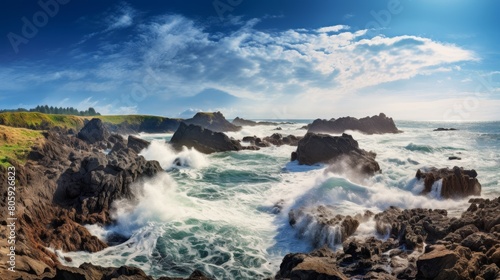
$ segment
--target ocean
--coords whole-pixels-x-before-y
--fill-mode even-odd
[[[165,170],[164,174],[135,186],[139,199],[133,202],[121,200],[114,205],[116,224],[105,228],[94,225],[86,227],[94,234],[103,239],[114,232],[131,237],[126,242],[95,253],[74,252],[59,254],[73,258],[71,263],[60,260],[67,265],[78,266],[85,261],[104,266],[130,265],[139,267],[151,276],[187,276],[196,268],[218,279],[260,279],[273,276],[277,272],[283,256],[291,252],[308,252],[312,250],[317,228],[314,223],[299,224],[292,228],[288,222],[288,214],[291,209],[328,205],[340,214],[351,215],[369,210],[377,214],[388,207],[448,209],[449,215],[458,215],[468,207],[468,198],[460,200],[443,200],[439,195],[439,184],[426,196],[417,195],[424,187],[414,179],[417,169],[435,166],[439,168],[457,166],[476,170],[482,187],[482,197],[491,198],[500,196],[500,122],[432,122],[396,121],[397,128],[405,132],[398,134],[369,135],[348,131],[359,142],[360,148],[376,152],[382,173],[366,180],[347,179],[343,174],[326,173],[325,165],[302,166],[290,161],[290,155],[297,147],[286,146],[262,148],[258,151],[227,152],[205,155],[189,149],[176,153],[166,144],[173,134],[140,134],[141,138],[152,141],[150,147],[141,153],[147,160],[158,160]],[[241,131],[226,134],[237,139],[255,135],[263,137],[274,133],[304,135],[306,131],[299,128],[312,121],[295,121],[295,124],[283,124],[280,131],[275,131],[275,126],[244,127]],[[322,231],[322,242],[333,249],[338,249],[338,230]],[[354,236],[376,236],[373,220],[361,224]],[[437,127],[456,128],[456,131],[432,131]],[[180,167],[173,164],[176,158],[184,164]],[[457,156],[462,160],[448,160],[449,156]]]

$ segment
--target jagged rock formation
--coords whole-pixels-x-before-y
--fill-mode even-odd
[[[392,118],[387,117],[385,114],[381,113],[377,116],[367,117],[359,119],[351,117],[345,117],[337,119],[325,120],[317,119],[307,126],[309,132],[338,134],[343,133],[348,130],[355,130],[367,134],[401,133],[397,128]]]
[[[308,254],[299,253],[285,255],[275,279],[485,279],[492,280],[500,278],[500,197],[495,199],[471,199],[469,208],[458,218],[449,218],[446,210],[414,209],[403,210],[392,207],[374,216],[378,233],[388,238],[383,240],[373,237],[350,237],[342,244],[343,250],[334,252],[325,247],[316,250]]]
[[[144,273],[137,273],[132,268],[105,269],[95,275],[88,266],[82,269],[61,267],[57,256],[49,248],[66,251],[84,251],[95,252],[108,247],[106,243],[91,235],[84,224],[97,224],[106,225],[112,222],[109,211],[112,204],[118,199],[134,199],[136,193],[133,188],[140,186],[133,184],[163,171],[158,162],[146,160],[136,152],[147,143],[130,137],[130,144],[120,136],[110,134],[100,121],[91,121],[78,133],[79,139],[64,129],[57,128],[45,133],[43,145],[33,148],[25,165],[14,164],[16,171],[16,228],[17,232],[16,249],[16,273],[4,275],[18,279],[73,279],[109,279],[110,275],[114,277],[135,275],[133,279],[146,279]],[[0,176],[1,192],[0,207],[6,209],[7,182],[6,177],[7,171],[0,165]],[[7,225],[3,221],[0,232],[0,254],[4,255],[8,249],[5,233]],[[114,147],[107,156],[102,150],[103,147]],[[5,262],[1,262],[0,271],[7,271]]]
[[[330,164],[330,171],[342,173],[354,171],[360,175],[372,176],[381,170],[375,159],[376,154],[372,152],[368,152],[359,148],[358,142],[350,135],[346,134],[342,134],[342,136],[332,136],[324,134],[308,133],[298,143],[297,152],[292,153],[292,160],[296,159],[301,164],[305,164],[310,165],[318,163],[326,163]]]
[[[134,152],[139,153],[144,149],[148,147],[151,144],[147,141],[134,136],[130,135],[127,140],[127,147],[133,150]]]
[[[241,130],[241,126],[237,126],[227,121],[221,112],[208,113],[204,112],[198,112],[193,118],[182,121],[187,124],[192,124],[197,125],[215,132],[224,132],[237,131]]]
[[[479,196],[481,193],[481,185],[476,177],[477,177],[477,173],[474,169],[470,170],[465,170],[456,166],[453,169],[443,168],[444,169],[430,168],[424,171],[420,169],[417,171],[416,176],[417,180],[424,180],[424,185],[425,187],[421,194],[427,194],[432,190],[432,186],[438,181],[442,179],[441,186],[442,184],[440,196],[444,198],[460,198],[470,196]]]
[[[233,151],[238,151],[243,149],[241,145],[238,141],[230,139],[228,136],[221,132],[215,132],[197,125],[181,123],[178,129],[171,138],[170,143],[177,149],[181,149],[183,145],[189,148],[194,148],[200,152],[208,154],[216,152]]]
[[[96,118],[94,118],[85,125],[80,131],[77,136],[80,139],[90,144],[94,144],[98,142],[107,140],[110,136],[111,135],[109,131],[104,126],[101,120]]]
[[[294,135],[283,136],[283,135],[278,133],[274,133],[273,135],[262,138],[255,136],[249,136],[243,137],[242,142],[247,142],[253,145],[255,145],[259,147],[268,147],[272,145],[279,146],[284,145],[297,146],[299,141],[303,137],[299,137]]]

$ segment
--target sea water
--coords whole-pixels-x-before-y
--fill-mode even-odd
[[[157,177],[133,186],[139,198],[138,202],[118,201],[113,206],[113,216],[117,221],[115,225],[105,228],[94,225],[86,227],[103,240],[112,233],[130,237],[126,242],[95,253],[73,252],[64,254],[74,260],[66,265],[78,266],[85,261],[104,266],[130,265],[140,267],[148,274],[155,276],[187,276],[196,268],[218,279],[260,279],[274,275],[277,271],[284,255],[291,252],[308,252],[312,250],[312,237],[317,229],[314,224],[289,226],[288,213],[293,209],[327,205],[340,214],[351,215],[369,210],[376,213],[389,207],[412,208],[418,207],[447,209],[451,215],[457,215],[467,208],[467,199],[445,200],[439,196],[440,182],[435,183],[432,192],[425,196],[418,195],[424,186],[415,180],[415,174],[418,168],[458,166],[476,170],[482,186],[482,197],[492,198],[500,195],[498,172],[500,168],[500,122],[453,123],[398,121],[396,126],[404,132],[399,134],[365,135],[358,132],[349,131],[363,149],[376,152],[382,173],[366,180],[360,180],[326,172],[325,165],[305,166],[290,161],[290,154],[296,147],[287,146],[262,148],[258,151],[227,152],[204,155],[190,148],[176,153],[167,143],[173,134],[140,134],[142,138],[152,141],[150,147],[140,153],[147,159],[159,161],[165,172]],[[276,126],[245,127],[240,131],[227,134],[236,139],[254,135],[264,137],[274,133],[304,135],[306,131],[301,129],[308,121],[297,121],[293,124],[279,124],[282,130],[275,131]],[[354,235],[361,236],[376,235],[373,220],[361,224]],[[333,229],[323,233],[328,246],[336,250],[337,231]],[[438,127],[454,127],[456,131],[432,131]],[[449,156],[459,156],[461,160],[449,161]],[[178,158],[182,166],[173,163]]]

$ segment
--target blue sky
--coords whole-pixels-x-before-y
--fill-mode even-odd
[[[227,117],[266,118],[329,118],[349,115],[361,117],[382,112],[397,119],[430,120],[500,120],[500,57],[497,13],[500,9],[499,1],[445,0],[299,1],[224,0],[206,1],[133,1],[22,0],[18,1],[2,1],[0,23],[0,108],[34,107],[39,104],[85,108],[92,106],[104,114],[136,113],[187,117],[195,112],[221,110]]]

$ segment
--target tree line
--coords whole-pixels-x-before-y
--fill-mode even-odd
[[[98,116],[101,114],[97,112],[96,112],[94,108],[90,107],[86,110],[84,111],[80,111],[72,107],[65,107],[67,108],[59,107],[55,107],[46,105],[42,105],[42,106],[39,105],[34,108],[30,109],[29,110],[24,108],[12,109],[8,109],[0,110],[0,112],[38,112],[48,114],[60,114],[65,115],[88,116]]]

